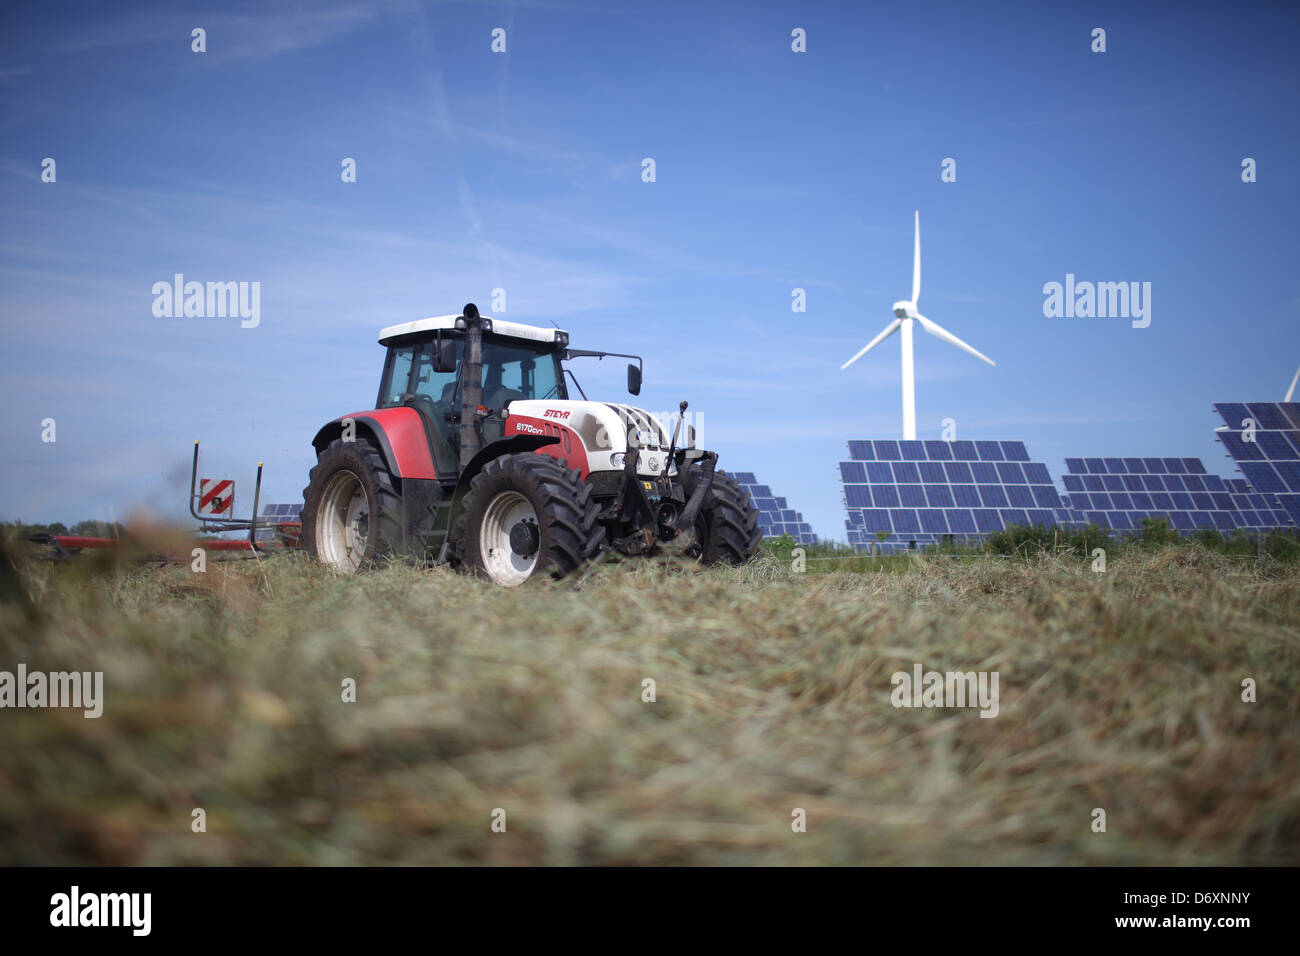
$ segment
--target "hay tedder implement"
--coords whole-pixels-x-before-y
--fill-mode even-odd
[[[252,511],[249,519],[234,518],[234,481],[227,479],[198,479],[199,441],[195,440],[194,445],[189,500],[190,514],[200,522],[199,534],[206,535],[247,532],[247,537],[230,539],[204,537],[199,545],[212,550],[260,553],[297,546],[300,528],[299,521],[268,514],[258,517],[264,463],[257,462]]]
[[[190,560],[193,548],[235,556],[270,553],[297,546],[300,525],[297,520],[267,514],[259,520],[257,511],[260,499],[263,462],[257,464],[252,513],[249,518],[234,518],[235,481],[228,479],[198,479],[199,441],[194,441],[189,504],[190,514],[200,523],[197,533],[180,536],[155,529],[127,529],[120,537],[96,537],[79,535],[43,534],[25,535],[23,540],[47,546],[46,558],[59,560],[70,558],[84,551],[129,553],[131,557],[158,560]],[[234,538],[216,536],[233,532],[247,532],[246,536]]]

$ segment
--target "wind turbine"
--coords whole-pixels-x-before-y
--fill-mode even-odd
[[[1293,398],[1298,383],[1300,383],[1300,368],[1298,367],[1296,375],[1293,379],[1292,383],[1285,396],[1284,402],[1291,402]]]
[[[917,211],[915,221],[914,261],[911,300],[894,302],[893,309],[895,317],[880,333],[855,355],[841,366],[842,371],[895,332],[901,330],[903,435],[905,440],[916,439],[913,346],[913,322],[919,322],[926,331],[940,339],[960,348],[994,367],[993,361],[917,311],[920,288],[920,262],[919,211]]]

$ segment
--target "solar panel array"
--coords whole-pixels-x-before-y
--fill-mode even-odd
[[[1052,526],[1069,522],[1070,516],[1045,465],[1031,460],[1022,441],[850,440],[848,460],[839,463],[847,516],[846,527],[849,543],[858,548],[877,546],[884,551],[919,548],[951,537],[954,541],[976,539],[1012,524]]]
[[[259,520],[265,520],[274,523],[295,522],[299,521],[303,504],[299,503],[296,504],[268,504],[264,506],[262,515]]]
[[[1207,473],[1200,458],[1121,457],[1117,458],[1066,458],[1066,471],[1063,480],[1070,508],[1076,520],[1124,533],[1141,531],[1143,517],[1165,517],[1174,530],[1188,532],[1204,527],[1227,533],[1241,526],[1241,516],[1224,479]]]
[[[803,545],[816,544],[817,538],[799,512],[789,508],[786,498],[773,495],[769,486],[759,483],[753,473],[735,471],[732,475],[750,496],[759,511],[758,523],[766,537],[778,537],[788,535]]]
[[[1242,510],[1247,519],[1258,523],[1247,526],[1266,528],[1300,525],[1300,403],[1254,402],[1250,403],[1216,403],[1215,407],[1227,426],[1216,431],[1216,435],[1243,474],[1253,496],[1252,507]]]
[[[1241,478],[1223,479],[1231,494],[1239,516],[1239,526],[1248,530],[1271,530],[1289,527],[1292,522],[1286,511],[1278,506],[1277,497],[1262,495],[1254,491],[1246,480]]]

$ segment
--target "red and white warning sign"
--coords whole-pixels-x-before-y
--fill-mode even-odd
[[[234,494],[234,480],[218,479],[201,479],[199,483],[199,498],[198,515],[233,518]]]

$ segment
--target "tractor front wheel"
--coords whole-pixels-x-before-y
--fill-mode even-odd
[[[703,505],[696,519],[695,538],[690,550],[705,565],[721,563],[737,565],[747,562],[758,550],[763,531],[758,525],[758,512],[749,495],[733,477],[723,472],[715,472]],[[702,476],[700,468],[694,467],[687,473],[684,490],[688,501]]]
[[[378,450],[367,441],[344,442],[336,439],[321,452],[304,491],[304,504],[301,515],[300,546],[325,566],[350,574],[366,569],[399,550],[402,542],[401,503],[390,474]]]
[[[454,545],[458,563],[465,569],[507,587],[516,587],[541,574],[559,580],[599,554],[604,534],[596,519],[599,508],[578,473],[553,457],[533,452],[505,455],[491,461],[471,481],[456,526]]]

